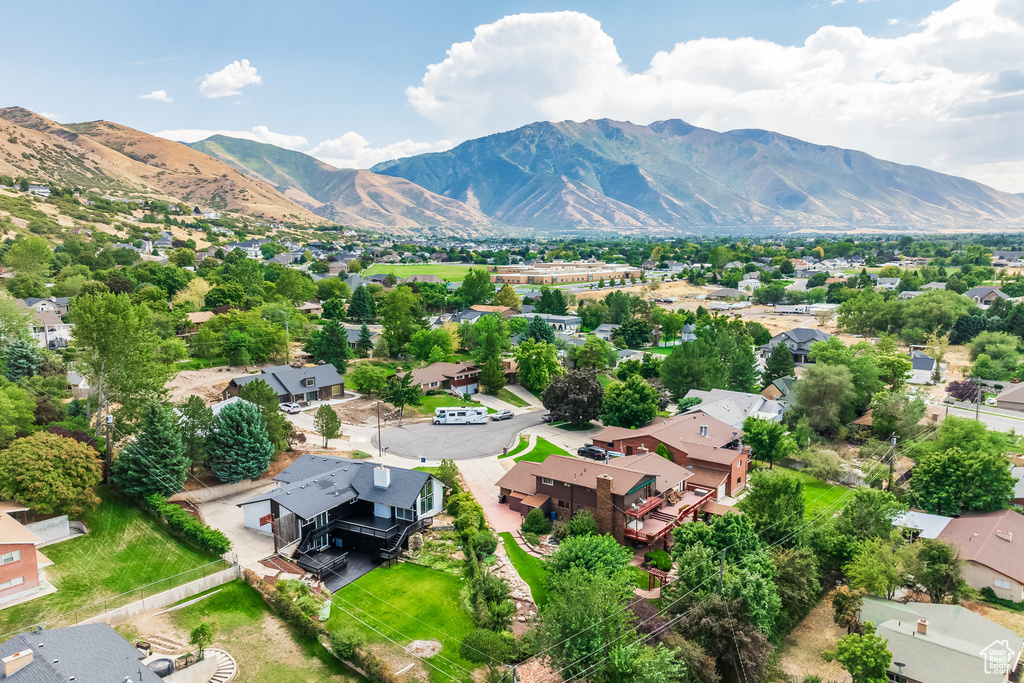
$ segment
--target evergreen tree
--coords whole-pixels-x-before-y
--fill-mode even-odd
[[[762,385],[767,386],[775,380],[785,376],[793,376],[795,368],[791,352],[785,344],[780,342],[773,347],[765,363],[765,368],[762,374]]]
[[[485,361],[481,370],[480,378],[480,382],[484,387],[487,394],[496,395],[506,385],[506,378],[504,366],[500,357],[496,355],[493,355]]]
[[[526,336],[538,342],[545,342],[554,344],[555,340],[555,335],[553,329],[543,319],[538,316],[534,316],[527,327]]]
[[[327,320],[320,329],[313,332],[303,349],[308,353],[318,362],[331,363],[339,373],[345,373],[347,365],[345,361],[350,357],[348,339],[346,331],[337,320]]]
[[[751,393],[756,393],[758,389],[758,376],[756,368],[756,362],[750,338],[741,336],[736,351],[731,358],[729,385],[730,390]]]
[[[289,437],[292,431],[292,425],[279,410],[279,397],[265,380],[259,379],[247,383],[240,388],[238,395],[258,408],[262,421],[263,426],[271,442],[278,451],[283,451],[287,446]]]
[[[274,452],[274,446],[269,437],[260,415],[260,410],[257,406],[247,402],[238,402],[225,406],[219,414],[216,427],[208,442],[208,464],[219,479],[226,483],[236,483],[244,479],[254,479],[266,472]]]
[[[341,423],[337,414],[331,406],[327,405],[321,405],[316,412],[314,419],[314,428],[322,436],[324,443],[324,448],[328,447],[329,439],[337,439],[341,434]]]
[[[356,348],[362,356],[364,356],[373,350],[372,334],[364,320],[361,326],[359,336],[356,344]]]
[[[112,464],[111,480],[126,494],[140,498],[154,494],[168,496],[181,491],[187,476],[187,470],[191,462],[185,451],[185,447],[176,429],[170,410],[158,404],[150,403],[143,411],[140,434],[124,448]]]
[[[8,379],[15,382],[26,377],[32,377],[38,373],[41,360],[39,351],[33,342],[22,338],[16,338],[6,345],[3,351],[2,363],[4,376]]]
[[[193,469],[197,463],[202,461],[205,455],[207,439],[212,432],[216,423],[216,417],[211,408],[207,406],[199,396],[193,395],[178,405],[178,427],[186,454],[192,464]]]
[[[365,322],[374,318],[375,314],[375,302],[371,294],[365,285],[360,285],[353,293],[351,301],[349,305],[348,312],[349,317]]]

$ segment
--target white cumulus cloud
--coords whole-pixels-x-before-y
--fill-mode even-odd
[[[139,98],[149,100],[159,101],[167,103],[172,102],[172,98],[168,96],[167,92],[164,90],[155,90],[147,94],[140,95]]]
[[[259,85],[263,82],[255,66],[250,65],[248,58],[234,61],[215,73],[205,75],[200,85],[200,92],[204,97],[213,98],[236,95],[240,94],[242,87],[249,85]]]
[[[1020,47],[1024,42],[1024,15],[1019,0],[958,0],[895,38],[873,37],[854,27],[822,26],[800,45],[789,46],[751,38],[704,38],[677,43],[671,50],[657,52],[645,70],[631,73],[622,63],[613,40],[591,16],[577,12],[516,14],[476,28],[472,40],[453,44],[442,61],[428,66],[421,82],[407,89],[408,100],[419,114],[443,123],[459,136],[479,135],[536,121],[608,117],[642,123],[674,117],[717,130],[754,127],[774,130],[814,142],[861,149],[879,157],[976,178],[1002,189],[1024,191],[1024,78]]]
[[[350,131],[337,138],[326,140],[313,147],[308,153],[325,162],[339,168],[368,168],[380,162],[430,152],[443,151],[451,148],[454,144],[447,140],[432,142],[417,142],[410,139],[403,140],[383,147],[373,147],[367,139],[358,133]]]
[[[308,146],[308,140],[305,136],[279,133],[270,130],[265,126],[255,126],[249,130],[179,129],[164,130],[152,133],[153,135],[181,142],[189,143],[205,139],[214,135],[221,135],[271,144],[289,149],[297,150]]]

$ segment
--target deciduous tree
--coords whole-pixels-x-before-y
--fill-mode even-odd
[[[816,364],[808,367],[803,377],[795,382],[794,391],[797,402],[807,417],[811,427],[820,432],[834,431],[845,422],[853,419],[852,403],[855,398],[851,371],[846,366],[830,366],[822,364]]]
[[[380,394],[385,390],[387,383],[387,371],[383,368],[368,362],[363,362],[356,365],[347,376],[350,382],[362,393],[367,395]]]
[[[616,382],[609,385],[605,391],[603,405],[603,421],[605,425],[632,428],[643,426],[653,420],[657,412],[658,396],[656,390],[647,383],[638,375],[632,375],[624,382]]]
[[[753,416],[748,416],[743,423],[743,439],[745,444],[749,446],[753,457],[758,460],[769,463],[771,470],[775,461],[788,456],[796,451],[796,443],[786,432],[786,428],[783,423]]]
[[[420,405],[423,396],[421,387],[415,383],[411,371],[400,376],[396,375],[390,378],[382,395],[383,399],[399,409],[399,426],[401,424],[404,413],[404,407],[408,405]]]
[[[887,641],[876,634],[874,624],[867,622],[862,626],[862,633],[851,633],[838,639],[834,650],[822,654],[826,661],[838,661],[851,675],[853,683],[883,683],[888,680],[886,673],[894,655],[887,649]]]
[[[763,542],[772,545],[794,546],[799,542],[798,533],[804,525],[804,510],[803,489],[801,480],[782,471],[773,471],[755,470],[750,475],[747,494],[739,506]]]
[[[41,514],[78,514],[97,505],[100,501],[93,489],[102,479],[102,467],[97,452],[89,446],[72,439],[45,432],[39,432],[17,440],[0,453],[0,497],[14,500]]]
[[[531,339],[525,339],[512,350],[518,366],[520,384],[532,391],[537,392],[543,391],[554,377],[561,376],[566,371],[558,360],[556,347],[552,344]]]
[[[911,488],[917,501],[931,512],[948,515],[969,511],[990,511],[1006,508],[1013,494],[1015,480],[1010,473],[1010,461],[1002,454],[972,450],[965,451],[955,447],[941,452],[930,452],[921,456],[914,467]]]
[[[338,438],[341,434],[341,423],[335,410],[330,405],[321,405],[317,410],[314,419],[314,429],[322,436],[324,443],[324,448],[327,448],[329,440]]]
[[[563,376],[554,378],[543,392],[542,402],[545,408],[549,410],[553,418],[570,422],[573,426],[581,426],[591,420],[597,419],[602,413],[604,391],[593,370],[577,369],[568,372]]]

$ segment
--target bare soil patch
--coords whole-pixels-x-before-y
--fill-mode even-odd
[[[248,366],[241,366],[235,367],[226,366],[197,370],[182,370],[167,385],[172,402],[181,402],[193,394],[199,396],[208,403],[213,403],[222,399],[222,393],[231,379],[236,376],[258,372],[260,368]]]
[[[821,652],[835,647],[836,639],[845,633],[844,629],[836,627],[832,619],[830,599],[826,596],[790,634],[786,639],[779,665],[785,673],[799,680],[808,675],[815,674],[826,680],[841,683],[849,683],[853,678],[837,663],[827,663],[821,657]]]
[[[441,643],[435,640],[414,640],[405,648],[409,653],[417,657],[431,657],[437,654],[441,651],[442,647]]]
[[[376,423],[379,405],[381,421],[398,420],[399,412],[393,405],[374,399],[364,398],[332,406],[342,423],[360,425],[370,422]]]
[[[992,607],[981,603],[971,602],[964,602],[963,606],[968,609],[1004,627],[1009,629],[1018,635],[1024,637],[1024,614],[1003,609]]]

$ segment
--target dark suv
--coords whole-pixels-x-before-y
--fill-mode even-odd
[[[592,444],[588,444],[579,448],[576,453],[582,457],[591,458],[597,460],[603,460],[605,457],[605,449],[596,446]]]

